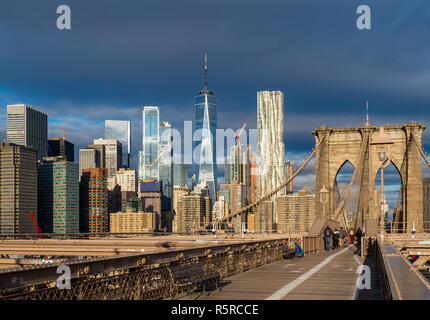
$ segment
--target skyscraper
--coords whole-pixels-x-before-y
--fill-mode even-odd
[[[80,232],[88,232],[92,233],[109,232],[108,194],[107,182],[108,176],[108,170],[104,168],[94,168],[92,169],[84,169],[82,175],[80,186]]]
[[[85,169],[95,168],[99,167],[100,159],[100,155],[98,151],[99,150],[91,149],[80,149],[79,152],[79,176],[81,179],[82,173],[82,171]]]
[[[167,122],[161,122],[159,128],[159,133],[160,137],[159,142],[159,158],[158,162],[159,166],[159,178],[162,182],[162,190],[163,194],[162,199],[162,210],[165,211],[166,216],[169,216],[168,212],[170,212],[172,207],[173,185],[173,173],[172,150],[172,129],[171,125]]]
[[[7,105],[7,142],[34,148],[37,152],[37,156],[38,160],[41,160],[48,155],[48,115],[32,107],[23,104]]]
[[[63,155],[58,157],[46,157],[43,162],[38,164],[38,222],[40,227],[44,233],[54,233],[58,234],[79,233],[79,167],[78,163],[67,161]]]
[[[217,109],[216,98],[213,92],[210,91],[207,86],[207,57],[205,54],[205,78],[204,87],[198,94],[195,99],[195,129],[197,164],[196,174],[197,183],[204,180],[209,186],[212,203],[216,200],[217,186],[216,153],[216,139],[217,117]]]
[[[143,148],[141,153],[139,153],[139,179],[143,180],[147,180],[151,178],[157,180],[159,179],[159,167],[156,161],[158,157],[159,145],[159,108],[156,106],[145,106],[143,109]]]
[[[126,168],[130,168],[131,146],[131,130],[130,121],[109,120],[105,120],[105,139],[109,140],[114,139],[118,140],[122,145],[122,166]]]
[[[174,177],[173,182],[174,186],[184,187],[188,185],[188,168],[186,164],[174,164],[174,170],[173,168],[174,173]]]
[[[74,161],[74,144],[66,140],[58,138],[53,138],[49,140],[48,141],[48,156],[51,157],[63,156],[66,157],[67,161],[75,162]]]
[[[105,145],[99,144],[91,144],[87,146],[87,149],[92,149],[97,151],[98,158],[97,159],[97,163],[96,167],[99,168],[106,168],[106,149]]]
[[[248,145],[243,146],[239,144],[231,147],[230,152],[230,184],[233,186],[238,184],[243,186],[243,192],[242,196],[246,199],[242,202],[242,205],[245,205],[245,201],[249,198],[248,192],[249,193],[251,174],[250,158],[249,149],[250,149]],[[233,204],[232,209],[233,211]]]
[[[35,233],[35,230],[30,212],[37,218],[37,153],[35,149],[9,143],[0,143],[0,234],[30,233]]]
[[[257,189],[257,197],[259,198],[278,187],[284,181],[285,169],[284,165],[285,149],[283,141],[284,97],[283,92],[277,91],[261,91],[257,93],[257,142],[258,146],[257,150],[258,162]],[[281,190],[279,195],[285,194],[285,190]]]
[[[116,174],[118,169],[122,167],[122,143],[115,139],[95,139],[93,143],[96,145],[105,145],[105,161],[106,169],[108,169],[108,178],[110,179],[114,178]]]

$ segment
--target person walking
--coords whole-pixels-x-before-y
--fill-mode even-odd
[[[343,227],[340,227],[339,234],[339,247],[343,247],[344,243],[344,240],[346,236],[345,229],[344,231]]]
[[[354,242],[354,239],[355,233],[353,229],[351,228],[348,233],[348,236],[349,234],[351,244],[355,243]]]
[[[325,248],[326,251],[330,251],[331,240],[332,232],[331,228],[328,226],[324,229],[324,234]]]
[[[361,246],[361,239],[363,235],[363,234],[360,228],[358,228],[356,233],[357,243],[358,241],[357,247],[360,248]]]
[[[333,233],[333,249],[335,250],[339,248],[339,242],[340,234],[338,230],[336,228],[335,231]]]

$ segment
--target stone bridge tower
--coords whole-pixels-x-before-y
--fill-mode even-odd
[[[364,221],[368,218],[377,218],[380,214],[380,206],[375,206],[374,192],[376,175],[386,161],[380,159],[380,153],[384,152],[387,158],[397,169],[401,178],[401,214],[396,214],[396,219],[405,232],[410,232],[414,221],[415,227],[418,231],[423,228],[423,195],[421,154],[417,145],[421,146],[425,125],[413,123],[396,126],[366,126],[355,128],[321,128],[313,131],[317,144],[325,137],[316,155],[316,212],[317,218],[329,218],[341,221],[341,215],[335,216],[335,186],[336,176],[344,164],[348,161],[352,164],[357,172],[356,179],[361,185],[359,199],[357,227],[363,228]],[[325,205],[320,201],[320,191],[324,186],[328,191],[328,199]],[[415,136],[417,144],[413,140]]]

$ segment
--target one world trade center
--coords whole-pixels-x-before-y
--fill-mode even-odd
[[[217,107],[216,98],[213,92],[208,89],[207,82],[207,57],[205,54],[205,77],[204,88],[197,94],[195,102],[195,136],[194,138],[196,142],[195,154],[196,166],[196,174],[197,182],[205,181],[208,185],[212,203],[216,200],[217,189],[216,150]]]

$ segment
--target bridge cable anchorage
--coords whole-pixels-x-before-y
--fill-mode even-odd
[[[366,151],[367,146],[368,148],[369,136],[368,132],[366,132],[360,149],[359,156],[357,160],[357,165],[355,168],[352,178],[339,205],[336,209],[334,213],[334,217],[336,220],[340,212],[342,212],[344,220],[345,226],[348,230],[349,229],[349,225],[347,222],[346,215],[345,217],[344,207],[345,203],[348,198],[355,180],[356,176],[359,171],[361,172],[360,179],[360,185],[361,185],[364,167],[364,162]]]
[[[306,166],[316,153],[324,140],[325,136],[324,135],[315,147],[310,155],[306,160],[292,176],[287,180],[280,185],[275,189],[268,193],[249,205],[244,207],[222,219],[218,220],[219,223],[227,222],[231,219],[248,211],[253,209],[261,203],[261,202],[266,200],[276,194],[282,189],[286,187]],[[209,228],[213,225],[210,224],[205,227]]]
[[[426,162],[429,167],[430,167],[430,162],[423,150],[422,148],[423,147],[419,145],[418,140],[416,137],[414,132],[412,131],[411,131],[413,139],[415,142],[418,148],[421,155]]]

